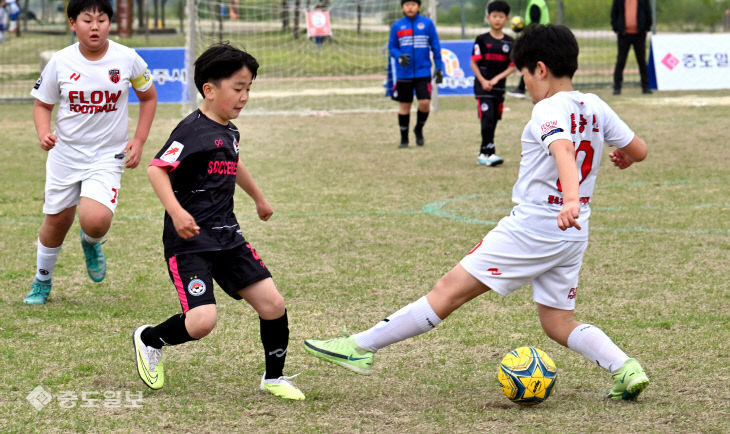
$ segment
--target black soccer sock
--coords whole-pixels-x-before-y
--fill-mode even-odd
[[[418,112],[417,110],[417,120],[416,125],[414,129],[414,133],[418,136],[422,136],[422,134],[423,128],[429,115],[429,112],[423,112],[419,110]]]
[[[398,114],[398,119],[401,136],[401,143],[408,143],[408,131],[410,119],[410,113],[405,115],[401,114]]]
[[[140,336],[143,343],[148,346],[158,349],[165,345],[178,345],[195,339],[190,336],[185,326],[185,314],[176,314],[171,317],[159,325],[143,330]]]
[[[285,310],[284,314],[280,318],[272,320],[265,320],[260,317],[260,327],[261,339],[265,353],[265,364],[266,366],[265,379],[275,379],[282,376],[285,362],[288,345],[289,335],[287,311]]]

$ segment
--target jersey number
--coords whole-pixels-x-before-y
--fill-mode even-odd
[[[575,152],[576,160],[579,152],[583,151],[585,155],[583,162],[581,166],[581,176],[579,181],[579,185],[582,183],[592,169],[592,163],[594,155],[594,150],[591,145],[591,142],[587,140],[583,140],[578,147]],[[562,192],[562,188],[559,178],[557,182],[557,187],[558,191]]]

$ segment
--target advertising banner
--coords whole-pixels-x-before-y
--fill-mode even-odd
[[[151,74],[157,93],[158,99],[158,103],[185,103],[189,101],[187,86],[187,75],[185,67],[185,48],[179,47],[172,48],[136,48],[135,50],[145,61]],[[129,103],[139,103],[138,99],[133,91],[130,90]]]
[[[657,34],[651,36],[650,55],[648,66],[650,78],[650,87],[660,90],[691,90],[714,89],[730,89],[730,34]]]

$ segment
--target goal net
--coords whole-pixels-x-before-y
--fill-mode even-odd
[[[192,61],[211,44],[226,41],[247,51],[257,58],[260,66],[246,110],[249,113],[292,113],[392,111],[396,107],[385,95],[384,81],[386,77],[387,47],[390,25],[402,15],[399,1],[389,0],[188,0],[188,7],[194,9],[188,28],[186,47],[189,53],[188,70],[192,71]]]

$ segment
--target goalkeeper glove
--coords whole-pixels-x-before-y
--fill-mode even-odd
[[[436,84],[441,84],[443,81],[443,72],[440,70],[436,70],[434,74],[434,76]]]
[[[404,67],[409,65],[410,63],[410,55],[408,54],[402,54],[398,59],[398,63],[402,66]]]

